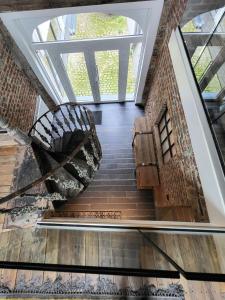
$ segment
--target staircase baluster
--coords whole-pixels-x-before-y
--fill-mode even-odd
[[[71,132],[72,132],[72,130],[70,126],[70,123],[64,114],[60,106],[60,111],[63,117],[65,123]]]
[[[87,112],[87,110],[84,106],[84,110],[86,117],[87,122],[88,121],[89,129],[90,131],[91,125],[89,116]]]
[[[58,126],[64,131],[62,132],[66,132],[66,130],[64,128],[63,124],[56,115],[55,113],[54,117]]]
[[[80,119],[76,111],[76,107],[75,106],[74,110],[76,117],[76,119],[78,123],[80,126],[81,130],[83,130],[82,123],[81,124]]]
[[[41,118],[39,121],[42,126],[44,129],[45,133],[53,139],[54,138],[50,130],[43,124]]]
[[[50,147],[51,149],[52,147],[47,138],[43,135],[35,128],[34,127],[35,130],[41,138],[43,141],[43,142],[47,143]]]
[[[84,125],[86,130],[88,130],[86,123],[86,121],[83,115],[83,111],[82,113],[81,109],[79,105],[78,107],[82,121]]]
[[[76,123],[76,121],[68,107],[68,105],[65,105],[67,109],[69,117],[75,128],[77,128]]]
[[[52,129],[60,138],[61,136],[58,130],[50,121],[47,116],[47,115],[46,113],[45,117],[48,121],[51,126]]]

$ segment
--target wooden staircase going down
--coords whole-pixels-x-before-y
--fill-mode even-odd
[[[53,214],[57,217],[89,217],[132,219],[155,220],[155,211],[152,190],[138,190],[136,185],[135,172],[135,165],[132,148],[132,126],[111,127],[97,126],[97,132],[102,148],[102,159],[100,168],[96,173],[94,179],[88,187],[87,190],[76,199],[68,201]]]

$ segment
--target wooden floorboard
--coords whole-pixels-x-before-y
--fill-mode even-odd
[[[68,264],[98,266],[106,266],[138,268],[164,270],[171,270],[172,268],[166,260],[147,242],[140,235],[135,233],[121,232],[75,231],[68,230],[50,229],[35,230],[31,229],[6,231],[0,234],[1,242],[0,260],[25,261]],[[11,288],[20,284],[21,280],[25,282],[33,281],[40,285],[48,280],[55,281],[60,275],[61,283],[69,284],[73,280],[77,279],[86,281],[90,280],[97,283],[99,278],[104,278],[110,280],[122,288],[127,284],[134,287],[142,286],[146,282],[154,284],[158,287],[165,287],[172,283],[181,283],[185,291],[186,299],[224,299],[225,291],[225,284],[223,283],[188,281],[183,278],[181,280],[153,278],[136,278],[124,276],[115,276],[62,273],[51,272],[14,270],[1,270],[1,276],[3,283],[7,284]],[[162,235],[153,240],[164,250],[180,265],[187,269],[199,271],[209,271],[220,272],[220,262],[216,256],[215,240],[206,236],[199,239],[183,237],[178,238],[177,235],[170,234],[169,237]],[[204,255],[209,252],[215,257],[208,257]],[[207,261],[207,265],[202,263]],[[5,247],[2,248],[3,242]]]

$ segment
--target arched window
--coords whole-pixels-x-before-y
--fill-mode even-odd
[[[139,1],[105,4],[58,8],[10,13],[0,14],[3,21],[32,67],[38,78],[49,94],[56,103],[60,103],[69,101],[86,103],[91,102],[135,101],[137,103],[143,103],[143,92],[157,32],[164,0],[155,1]]]
[[[55,17],[40,24],[34,29],[32,37],[33,46],[44,70],[47,74],[61,98],[65,101],[69,101],[88,102],[93,101],[97,102],[134,100],[137,74],[139,69],[140,55],[142,47],[142,30],[136,21],[128,17],[107,13],[94,12],[96,13],[90,13],[70,14]]]
[[[56,41],[71,40],[94,39],[98,39],[108,37],[113,37],[135,35],[143,33],[140,27],[133,19],[124,16],[120,16],[107,13],[99,13],[88,13],[72,14],[60,16],[54,18],[50,20],[44,22],[37,26],[33,33],[33,42],[45,42]]]

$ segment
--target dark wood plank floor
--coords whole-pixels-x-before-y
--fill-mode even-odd
[[[155,210],[153,198],[153,194],[151,190],[145,190],[139,191],[136,187],[134,158],[132,148],[132,132],[134,120],[137,117],[143,115],[143,110],[131,102],[122,104],[117,103],[113,104],[89,105],[87,107],[94,112],[98,111],[96,123],[101,125],[96,125],[99,138],[102,146],[103,156],[101,163],[100,169],[95,176],[94,180],[83,194],[81,194],[78,198],[68,202],[55,213],[55,216],[65,217],[70,216],[68,212],[79,211],[118,211],[120,218],[124,219],[155,220]]]

